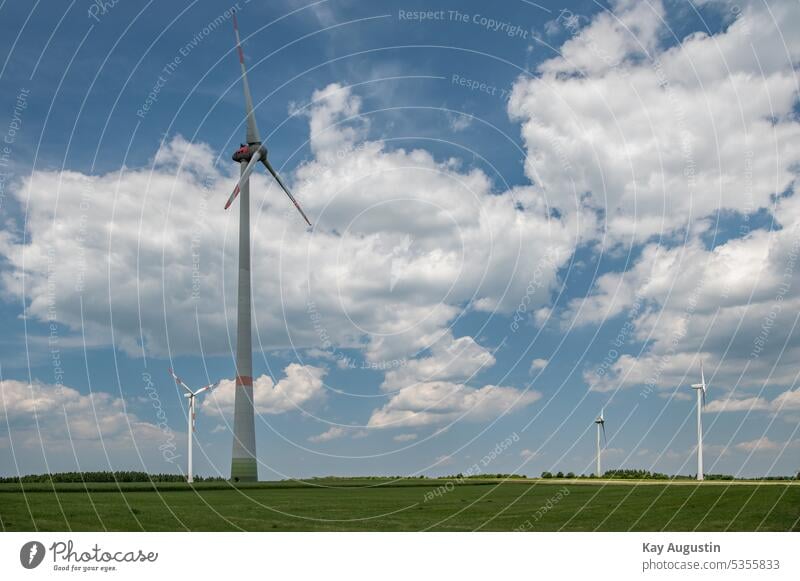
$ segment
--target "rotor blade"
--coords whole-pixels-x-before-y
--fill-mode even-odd
[[[195,395],[198,395],[208,390],[212,389],[218,385],[217,383],[213,384],[210,384],[203,387],[199,389],[195,392]]]
[[[253,104],[248,81],[243,51],[241,45],[236,13],[234,11],[233,16],[233,22],[236,40],[237,50],[242,72],[242,79],[245,99],[245,103],[247,122],[246,139],[249,144],[260,142],[260,139],[257,127],[254,113]]]
[[[701,359],[701,382],[704,387],[706,383],[704,377],[703,361]]]
[[[600,424],[602,429],[604,441],[605,445],[607,445],[607,440],[606,433],[604,425],[604,423],[602,423]]]
[[[251,159],[245,169],[225,205],[225,209],[228,209],[240,192],[242,184],[247,180],[254,169],[256,164],[261,158],[261,151],[256,151],[251,158]]]
[[[702,390],[702,406],[705,407],[706,403],[706,391],[704,387]]]
[[[179,386],[181,386],[188,391],[189,394],[193,395],[194,392],[175,374],[172,368],[169,368],[169,372]],[[188,394],[187,397],[189,397]]]
[[[295,198],[293,196],[288,189],[284,184],[277,173],[273,168],[267,158],[264,158],[262,161],[265,166],[275,179],[290,199],[296,208],[309,226],[313,226],[310,221]]]

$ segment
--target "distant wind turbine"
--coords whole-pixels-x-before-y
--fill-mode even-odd
[[[188,419],[188,459],[187,482],[193,483],[193,467],[192,460],[193,444],[196,420],[195,401],[198,395],[215,387],[218,384],[213,384],[207,385],[195,391],[191,390],[181,378],[177,376],[170,367],[169,372],[176,382],[176,384],[182,387],[188,392],[183,395],[189,400]]]
[[[607,443],[604,425],[605,421],[604,416],[604,408],[601,408],[601,414],[596,419],[594,423],[596,424],[596,475],[598,478],[602,476],[601,461],[601,453],[602,451],[601,446],[600,433],[602,429],[604,441]]]
[[[703,462],[703,441],[702,418],[702,410],[705,406],[707,385],[704,376],[703,363],[701,360],[701,382],[697,384],[692,384],[691,387],[696,390],[697,394],[697,481],[704,481]]]

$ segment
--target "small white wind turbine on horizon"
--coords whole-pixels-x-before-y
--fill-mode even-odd
[[[183,395],[189,400],[188,417],[188,459],[187,482],[192,484],[193,480],[193,468],[192,459],[193,443],[196,419],[195,406],[195,401],[198,395],[217,386],[219,384],[209,384],[193,392],[174,372],[170,367],[169,372],[176,382],[176,384],[182,387],[188,392]]]
[[[703,363],[701,360],[701,382],[696,384],[692,384],[691,387],[696,390],[697,394],[697,481],[704,481],[703,462],[703,441],[702,418],[702,410],[705,406],[707,385],[704,376]]]
[[[601,408],[601,412],[594,422],[596,425],[596,475],[599,479],[602,475],[601,462],[601,453],[602,451],[601,446],[600,433],[602,429],[604,441],[607,443],[606,435],[604,425],[605,421],[604,416],[604,408]]]

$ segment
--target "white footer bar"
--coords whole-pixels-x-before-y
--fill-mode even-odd
[[[730,579],[800,579],[800,537],[795,533],[4,533],[0,535],[0,578],[5,579],[156,579],[215,579],[226,581],[259,575],[258,579],[395,580],[423,580],[572,579],[595,576],[604,579],[682,579],[688,577]]]

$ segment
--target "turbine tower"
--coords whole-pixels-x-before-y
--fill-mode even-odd
[[[601,445],[600,434],[602,429],[604,441],[606,437],[604,425],[605,422],[604,417],[604,407],[594,423],[596,424],[596,475],[599,479],[602,475],[601,462]]]
[[[703,442],[702,419],[702,410],[705,405],[707,385],[704,378],[703,364],[701,360],[701,382],[697,384],[692,384],[692,388],[696,390],[697,394],[697,481],[704,481],[703,462]]]
[[[225,205],[225,209],[229,208],[235,199],[240,195],[239,254],[237,312],[236,374],[234,412],[234,433],[232,453],[231,478],[234,482],[258,480],[254,417],[252,366],[251,301],[249,193],[249,177],[259,161],[263,164],[292,202],[310,227],[310,222],[298,203],[284,184],[268,160],[266,147],[262,144],[256,123],[236,16],[234,12],[233,21],[245,100],[246,120],[246,141],[232,156],[233,160],[240,164],[240,178]]]
[[[202,393],[215,387],[218,384],[212,384],[204,386],[196,391],[192,391],[187,384],[182,381],[170,367],[169,372],[179,386],[183,387],[188,392],[183,395],[189,399],[188,420],[188,454],[187,483],[193,483],[193,467],[192,460],[193,444],[196,420],[195,405],[195,398]]]

